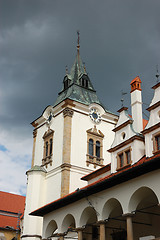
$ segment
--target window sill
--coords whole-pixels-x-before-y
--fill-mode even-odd
[[[46,166],[47,167],[49,163],[51,167],[52,165],[52,155],[51,155],[49,156],[48,156],[43,159],[42,160],[42,165],[40,166]]]
[[[132,161],[131,163],[130,161],[130,163],[116,169],[116,171],[119,171],[124,169],[130,166],[131,166]]]
[[[155,155],[160,153],[160,150],[154,150],[152,153]]]
[[[102,158],[98,158],[95,156],[91,156],[87,154],[87,158],[86,163],[88,167],[91,163],[92,164],[94,165],[94,168],[96,168],[96,166],[104,166],[103,163],[104,159]]]

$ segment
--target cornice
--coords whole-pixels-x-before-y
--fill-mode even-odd
[[[158,107],[159,105],[160,107],[160,101],[158,101],[158,102],[147,108],[146,110],[150,111]]]
[[[129,124],[132,124],[133,122],[133,120],[129,120],[131,119],[128,120],[122,124],[117,127],[115,127],[112,131],[116,132],[123,128]]]
[[[121,143],[114,147],[109,149],[110,150],[106,150],[109,152],[113,152],[119,149],[132,142],[135,140],[139,140],[143,142],[144,142],[144,138],[145,137],[136,135],[127,140]]]
[[[144,129],[142,132],[142,134],[145,134],[150,132],[158,128],[159,126],[160,128],[160,122],[152,126],[147,129]]]

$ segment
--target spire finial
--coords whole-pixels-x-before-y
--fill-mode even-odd
[[[84,71],[86,74],[86,69],[85,62],[83,62]]]
[[[158,65],[156,65],[156,75],[155,75],[157,79],[157,84],[159,81],[159,79],[158,79],[160,75],[159,76]]]
[[[68,73],[68,68],[67,64],[65,68],[66,72],[66,76]]]
[[[77,51],[79,55],[80,42],[80,31],[78,29],[77,34],[78,37],[77,42]]]
[[[124,93],[122,89],[121,91],[122,99],[121,97],[122,108],[124,106],[123,103],[124,101],[123,96],[127,94],[125,91]]]

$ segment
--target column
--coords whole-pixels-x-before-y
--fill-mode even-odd
[[[59,233],[58,235],[60,240],[64,240],[64,238],[65,234],[63,233]]]
[[[133,240],[133,227],[132,220],[133,214],[127,213],[129,214],[126,214],[122,215],[126,217],[127,229],[127,240]]]
[[[105,226],[106,222],[104,221],[99,221],[98,224],[99,222],[100,230],[100,240],[105,240],[106,238],[106,237],[105,234],[106,236],[105,231]]]
[[[83,240],[83,231],[82,233],[83,229],[84,228],[78,228],[76,229],[78,233],[78,240]]]
[[[36,140],[37,134],[37,129],[34,129],[33,134],[33,144],[32,157],[32,163],[31,167],[35,166],[34,165],[35,151]]]

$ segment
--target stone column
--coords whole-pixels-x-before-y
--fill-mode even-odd
[[[64,238],[65,234],[63,233],[59,233],[58,236],[59,236],[59,240],[64,240]]]
[[[125,214],[122,216],[126,217],[127,229],[127,240],[133,240],[133,227],[132,220],[133,214],[127,213],[129,214]]]
[[[105,240],[106,239],[105,226],[106,222],[104,221],[99,221],[98,224],[99,222],[100,230],[100,240]]]
[[[83,231],[82,233],[83,229],[84,228],[78,228],[76,229],[78,233],[78,240],[83,240]]]

